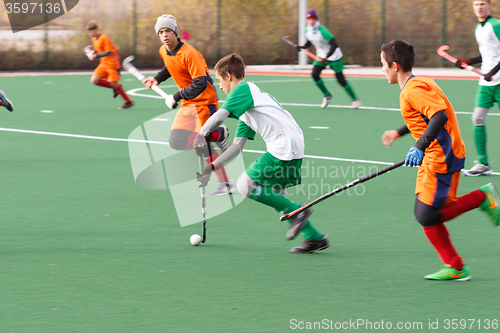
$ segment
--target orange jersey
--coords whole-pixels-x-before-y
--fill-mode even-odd
[[[100,64],[107,66],[114,69],[118,69],[121,68],[119,55],[116,48],[108,36],[104,34],[101,34],[97,37],[92,38],[94,48],[97,53],[110,52],[114,55],[107,56],[100,58]]]
[[[443,92],[431,78],[413,77],[409,78],[400,95],[400,106],[402,115],[406,125],[412,134],[413,138],[418,141],[426,129],[429,121],[434,114],[440,111],[444,111],[448,115],[448,120],[436,139],[429,146],[425,151],[422,166],[439,173],[451,173],[460,171],[463,168],[465,159],[465,146],[462,140],[459,127],[454,109]]]
[[[184,42],[174,55],[168,55],[165,45],[162,45],[159,51],[160,54],[168,71],[180,90],[187,87],[192,83],[194,78],[205,76],[207,79],[207,86],[204,91],[194,98],[190,100],[183,100],[183,105],[195,104],[200,105],[210,105],[217,104],[218,99],[216,91],[205,60],[202,54],[192,46]]]

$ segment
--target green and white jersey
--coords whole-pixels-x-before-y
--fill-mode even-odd
[[[500,61],[500,21],[494,18],[489,17],[483,26],[480,22],[475,29],[475,34],[482,60],[481,70],[483,73],[487,73],[493,69]],[[500,84],[500,72],[499,72],[493,76],[492,81],[479,80],[479,85],[492,86]]]
[[[324,58],[328,53],[331,47],[329,43],[332,38],[334,37],[326,27],[320,25],[319,21],[317,21],[313,27],[307,25],[305,35],[307,40],[311,42],[316,48],[316,55],[321,58]],[[337,47],[333,54],[328,58],[328,61],[335,61],[341,59],[343,55],[340,47]]]
[[[304,140],[302,131],[290,113],[279,104],[274,97],[261,90],[254,84],[242,80],[230,91],[224,104],[221,108],[230,112],[232,116],[240,119],[236,135],[236,137],[246,137],[253,140],[255,133],[260,134],[266,143],[267,151],[275,157],[284,161],[289,161],[295,159],[301,159],[304,155]]]

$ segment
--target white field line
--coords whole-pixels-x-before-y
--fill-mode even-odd
[[[52,136],[67,137],[84,139],[99,140],[107,141],[124,142],[130,142],[143,143],[165,145],[170,145],[166,142],[153,141],[143,140],[133,140],[129,139],[94,136],[84,135],[64,133],[52,132],[29,130],[20,129],[4,128],[0,128],[0,132],[11,132],[28,134],[47,135]],[[309,158],[313,159],[326,160],[346,162],[359,163],[371,164],[390,165],[394,163],[388,162],[356,159],[341,158],[324,156],[312,155],[304,155],[304,158]],[[249,153],[264,154],[265,151],[245,149],[242,151]],[[498,172],[493,172],[492,175],[500,175]]]

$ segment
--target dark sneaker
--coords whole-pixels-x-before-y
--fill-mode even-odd
[[[8,109],[11,113],[13,111],[14,107],[12,103],[6,96],[4,92],[0,90],[1,100],[3,100],[2,105],[3,106]]]
[[[329,247],[328,240],[327,242],[326,236],[323,236],[320,240],[314,241],[316,240],[306,240],[302,245],[295,247],[291,249],[290,250],[291,253],[311,253],[317,251],[323,250]]]
[[[125,102],[123,106],[118,108],[119,109],[127,109],[133,106],[134,106],[134,105],[133,101],[129,102]]]
[[[219,182],[217,187],[213,192],[212,190],[211,195],[227,195],[231,193],[233,193],[234,189],[231,183],[229,182]]]
[[[228,129],[226,125],[222,125],[220,126],[221,132],[221,138],[222,140],[215,143],[221,151],[221,153],[223,153],[227,150],[229,145],[228,144],[227,139],[229,135],[229,133]]]
[[[330,101],[333,97],[333,95],[331,92],[329,96],[324,98],[322,103],[321,108],[323,109],[327,107]]]
[[[305,209],[305,210],[299,213],[293,217],[291,219],[291,226],[286,235],[286,239],[290,240],[294,239],[300,232],[302,228],[303,228],[309,217],[312,213],[312,210],[308,209]]]

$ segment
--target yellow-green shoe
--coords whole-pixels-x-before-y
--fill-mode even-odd
[[[425,279],[432,280],[447,280],[462,281],[466,281],[471,279],[471,274],[470,276],[468,268],[465,264],[460,272],[449,265],[443,265],[442,269],[436,273],[430,274],[425,276]]]
[[[483,191],[486,195],[486,199],[484,201],[480,206],[481,210],[485,211],[489,215],[491,222],[495,227],[499,226],[500,222],[500,211],[499,204],[500,202],[497,191],[495,187],[492,183],[488,183],[490,184],[483,185],[479,190]]]

